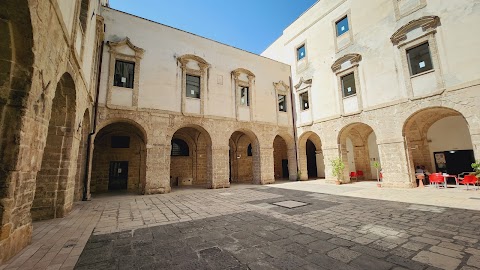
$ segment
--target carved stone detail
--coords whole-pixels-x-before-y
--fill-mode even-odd
[[[362,56],[359,54],[353,53],[351,54],[347,54],[337,59],[331,67],[333,72],[336,72],[340,70],[343,63],[347,62],[348,60],[353,65],[357,64],[362,60]]]
[[[396,45],[407,38],[406,34],[416,28],[421,27],[424,32],[429,30],[431,29],[435,29],[440,23],[440,18],[437,16],[425,16],[418,19],[414,20],[411,21],[397,30],[390,38],[393,44]]]
[[[305,80],[302,76],[299,81],[299,83],[298,83],[294,86],[296,89],[298,91],[300,87],[304,84],[309,85],[307,86],[311,86],[312,82],[312,79],[309,79]]]

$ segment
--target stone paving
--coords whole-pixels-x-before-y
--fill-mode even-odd
[[[276,269],[480,269],[480,211],[336,195],[273,187],[244,185],[222,190],[188,189],[178,190],[170,194],[149,196],[121,195],[100,196],[89,202],[77,203],[75,211],[66,218],[35,223],[33,243],[20,254],[4,265],[0,269]]]

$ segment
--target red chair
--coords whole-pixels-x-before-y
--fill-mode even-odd
[[[358,180],[358,177],[356,172],[350,172],[350,180],[354,180],[352,179],[357,180]]]
[[[459,181],[459,184],[467,185],[467,191],[468,189],[470,184],[472,184],[476,190],[476,186],[475,186],[478,180],[475,175],[465,175],[463,179]]]
[[[445,179],[442,175],[441,173],[434,173],[429,176],[430,186],[432,183],[436,185],[435,186],[437,189],[440,183],[441,184],[445,183]]]
[[[357,172],[356,170],[357,178],[362,178],[364,181],[365,176],[364,178],[364,174],[363,171],[359,170]]]

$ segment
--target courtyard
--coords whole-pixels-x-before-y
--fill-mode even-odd
[[[175,189],[171,194],[144,196],[121,193],[95,196],[90,202],[78,202],[68,217],[34,223],[32,244],[0,268],[5,269],[464,269],[480,269],[480,191],[460,189],[380,189],[375,187],[375,182],[364,182],[339,186],[325,184],[322,180],[304,182],[282,182],[270,186],[235,185],[231,188],[215,190],[192,188]]]

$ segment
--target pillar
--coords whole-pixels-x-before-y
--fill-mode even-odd
[[[259,184],[265,185],[267,184],[271,184],[275,182],[274,171],[274,158],[273,153],[274,149],[272,148],[262,148],[260,151],[260,157],[259,161],[260,161],[259,167],[256,163],[254,158],[254,165],[253,163],[254,169],[254,178],[256,174],[255,172],[258,168],[260,176],[260,180]]]
[[[413,164],[409,155],[408,151],[405,147],[404,138],[400,139],[394,139],[379,141],[378,144],[380,159],[382,162],[382,170],[383,178],[382,187],[403,188],[411,188],[415,187],[415,177],[413,169]]]
[[[230,188],[229,175],[229,146],[213,146],[212,149],[212,153],[209,157],[210,161],[207,163],[211,166],[212,176],[209,181],[208,187],[213,189],[224,188]]]
[[[145,175],[145,181],[144,194],[148,195],[153,194],[162,194],[171,192],[170,181],[170,159],[171,145],[156,145],[147,145],[146,154],[146,168],[143,170]]]

